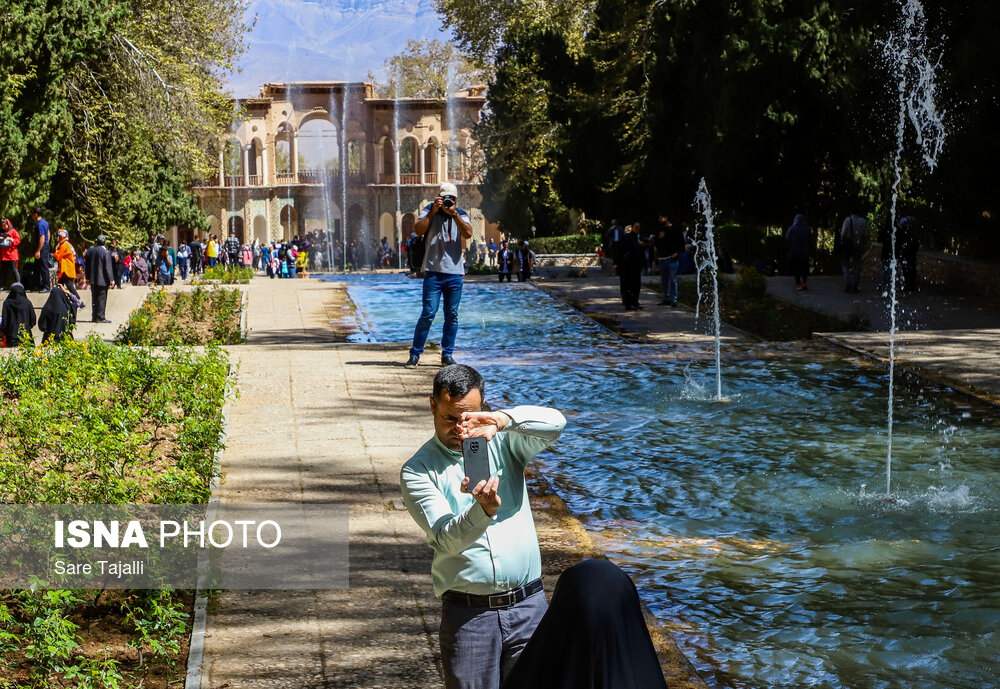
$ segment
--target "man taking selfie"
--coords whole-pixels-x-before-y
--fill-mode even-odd
[[[435,200],[423,209],[413,228],[416,235],[425,237],[425,250],[422,267],[423,273],[422,311],[415,328],[412,344],[406,366],[415,368],[424,349],[430,328],[443,296],[445,313],[441,344],[441,365],[450,365],[455,363],[452,357],[458,328],[458,312],[462,293],[464,269],[462,242],[472,237],[472,229],[469,215],[457,206],[457,188],[452,183],[443,183]]]
[[[497,689],[511,669],[547,608],[541,580],[541,557],[523,473],[529,461],[558,438],[565,425],[565,417],[555,409],[524,405],[496,412],[483,411],[484,380],[475,369],[461,364],[442,368],[434,380],[430,403],[435,433],[401,468],[402,497],[409,513],[425,533],[433,554],[431,570],[435,595],[442,597],[442,616],[439,636],[447,689]],[[466,438],[485,438],[489,477],[470,486],[462,450]]]

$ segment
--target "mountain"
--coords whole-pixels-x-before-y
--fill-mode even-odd
[[[252,0],[249,11],[258,18],[249,39],[249,49],[240,62],[241,72],[230,76],[229,87],[236,97],[257,96],[260,85],[270,82],[318,80],[329,81],[358,81],[366,79],[369,69],[379,75],[384,61],[402,51],[407,40],[439,39],[448,41],[449,35],[441,32],[441,19],[434,9],[433,0]]]

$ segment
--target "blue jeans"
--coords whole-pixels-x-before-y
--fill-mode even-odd
[[[462,275],[427,271],[423,280],[422,311],[415,328],[410,355],[419,357],[423,352],[430,328],[439,308],[442,294],[444,298],[444,321],[441,344],[442,356],[452,356],[454,349],[458,327],[458,312],[461,299],[463,283]]]
[[[679,259],[661,258],[658,261],[660,274],[661,284],[663,291],[663,300],[674,303],[678,300],[678,282],[677,278],[679,263]]]
[[[445,689],[498,689],[502,681],[510,671],[547,609],[544,591],[538,593],[509,608],[497,610],[444,602],[439,637],[445,676]]]

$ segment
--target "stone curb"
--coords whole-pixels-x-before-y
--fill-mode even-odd
[[[207,624],[207,612],[208,598],[204,586],[207,576],[209,561],[208,554],[204,552],[199,556],[198,567],[200,572],[193,612],[193,618],[184,689],[201,689],[203,673],[205,635]],[[221,445],[215,454],[213,461],[214,474],[211,484],[211,492],[206,513],[206,521],[213,521],[219,501],[221,478],[221,464],[229,423],[231,402],[228,398],[222,409],[222,428]],[[230,370],[231,380],[235,383],[235,367],[231,363]]]

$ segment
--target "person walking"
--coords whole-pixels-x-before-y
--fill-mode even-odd
[[[214,268],[218,261],[219,251],[219,246],[216,240],[216,235],[212,234],[206,244],[206,255],[209,268]]]
[[[191,255],[191,251],[187,243],[181,242],[176,251],[176,257],[179,271],[181,275],[181,279],[185,281],[188,279],[189,264]]]
[[[35,208],[31,214],[34,221],[36,247],[34,252],[36,276],[38,287],[38,292],[44,293],[49,291],[52,283],[51,271],[52,260],[50,248],[50,228],[48,223],[42,216],[41,208]]]
[[[424,273],[422,295],[422,310],[414,330],[413,340],[406,366],[415,367],[422,355],[431,325],[443,298],[445,313],[441,344],[441,365],[454,365],[453,355],[458,328],[458,312],[462,294],[464,269],[462,250],[463,241],[472,238],[472,227],[468,213],[457,206],[457,187],[451,183],[443,183],[435,200],[422,210],[414,227],[415,234],[425,237],[425,251],[422,269]]]
[[[228,237],[225,241],[224,248],[227,260],[227,267],[234,268],[240,265],[240,254],[242,245],[234,229],[231,229]]]
[[[124,277],[125,272],[125,268],[124,264],[125,254],[119,247],[117,239],[113,239],[108,250],[111,254],[114,277],[114,285],[116,289],[121,289],[121,284],[124,278],[126,281],[128,277]]]
[[[499,282],[504,282],[505,280],[510,284],[514,258],[514,252],[510,250],[507,241],[501,241],[500,248],[498,255]]]
[[[641,287],[641,274],[643,262],[643,250],[639,236],[639,224],[635,223],[626,227],[623,236],[617,244],[617,252],[615,258],[614,267],[619,277],[621,298],[625,310],[638,310],[642,308],[639,302]]]
[[[681,227],[673,225],[667,215],[660,215],[659,220],[662,227],[655,241],[655,245],[663,297],[660,305],[677,306],[678,296],[678,274],[681,256],[686,250],[684,233]]]
[[[171,278],[173,267],[166,247],[162,247],[156,260],[154,266],[157,286],[165,286],[171,284]]]
[[[518,278],[518,282],[526,282],[530,280],[535,260],[535,254],[529,247],[529,242],[526,240],[521,240],[518,251],[517,250],[518,267],[519,265]]]
[[[466,365],[451,365],[441,369],[435,377],[429,401],[434,433],[400,469],[402,498],[407,511],[422,530],[433,553],[431,571],[435,596],[442,598],[440,645],[446,689],[497,689],[510,672],[547,608],[541,577],[541,556],[525,480],[525,469],[535,456],[558,439],[567,421],[557,409],[535,406],[522,406],[490,412],[483,410],[485,383],[478,371]],[[462,451],[464,439],[479,441],[484,445],[491,477],[472,483],[465,472]]]
[[[68,239],[68,231],[60,228],[57,232],[58,242],[54,256],[57,263],[57,282],[66,286],[67,290],[80,300],[76,285],[77,272],[76,265],[76,254]]]
[[[796,214],[792,225],[786,232],[785,238],[790,270],[794,278],[797,291],[806,291],[809,271],[809,261],[813,244],[812,230],[806,223],[805,216],[801,214]]]
[[[844,278],[844,291],[848,293],[858,293],[859,289],[863,257],[869,243],[869,230],[867,218],[853,212],[844,221],[841,228],[841,243],[842,263]]]
[[[92,323],[110,323],[105,314],[108,290],[115,282],[112,254],[105,248],[106,238],[103,234],[97,237],[95,245],[89,248],[84,257],[86,277],[90,285],[92,304]]]
[[[0,222],[0,288],[5,288],[21,281],[21,277],[18,268],[19,254],[18,247],[21,242],[20,234],[8,218],[3,218]],[[8,275],[11,279],[8,282]]]

